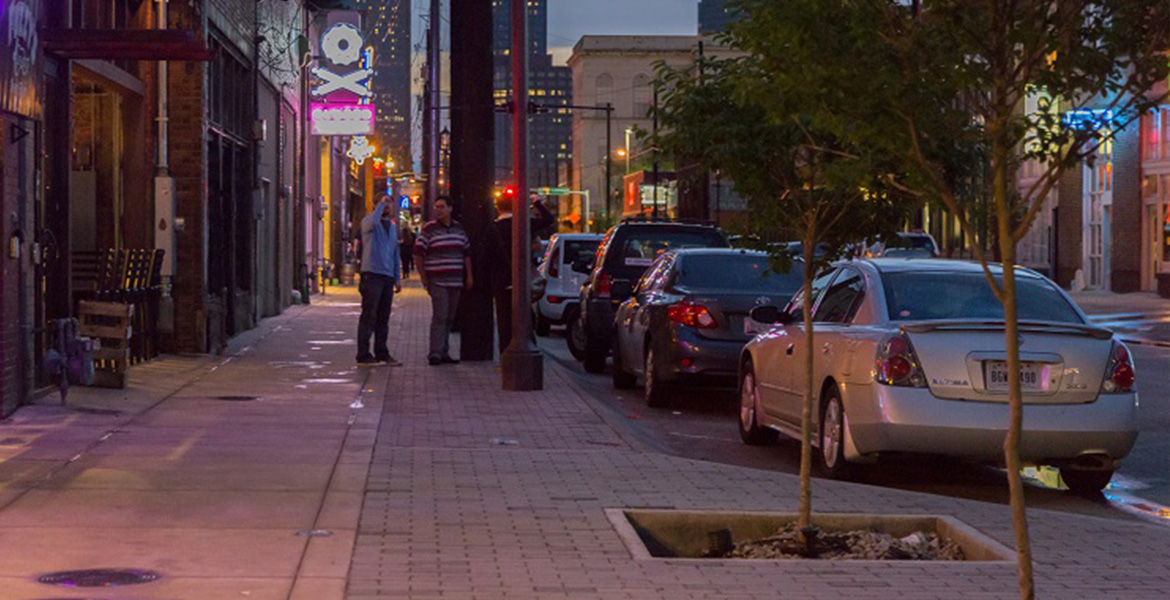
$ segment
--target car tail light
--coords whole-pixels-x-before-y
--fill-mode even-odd
[[[547,296],[547,301],[551,304],[559,304],[565,301],[566,297],[553,296],[549,295],[551,296]]]
[[[673,305],[668,308],[668,318],[677,323],[699,329],[714,329],[718,327],[716,320],[709,310],[705,306],[693,304],[686,301]]]
[[[876,357],[876,377],[879,382],[887,385],[907,387],[926,387],[926,380],[915,352],[907,336],[900,333],[886,338],[879,346]]]
[[[613,281],[611,275],[605,271],[598,274],[597,279],[594,285],[594,289],[598,297],[607,298],[611,295]]]
[[[1101,388],[1102,392],[1109,393],[1124,393],[1133,391],[1135,382],[1135,371],[1132,357],[1127,347],[1119,341],[1114,340]]]

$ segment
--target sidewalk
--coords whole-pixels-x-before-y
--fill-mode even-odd
[[[356,298],[347,290],[269,321],[232,345],[227,359],[170,358],[132,370],[132,391],[78,393],[71,404],[125,411],[118,415],[65,412],[51,406],[22,409],[0,429],[0,600],[27,600],[84,596],[115,600],[314,600],[394,598],[662,598],[971,599],[1016,597],[1016,567],[997,563],[936,564],[633,560],[603,511],[622,507],[794,511],[799,487],[795,476],[684,459],[642,451],[607,425],[555,361],[546,361],[545,391],[526,393],[502,392],[497,368],[490,364],[424,365],[428,304],[422,290],[410,281],[392,320],[392,350],[407,366],[358,371],[352,367]],[[1034,510],[1029,513],[1040,598],[1163,599],[1170,588],[1170,536],[1162,526]],[[953,515],[1011,547],[1010,513],[1005,506],[815,479],[814,506],[818,511]],[[37,584],[34,577],[47,571],[100,567],[146,568],[163,574],[159,582],[83,593]],[[330,529],[329,537],[300,537],[298,531]],[[215,401],[221,395],[261,397],[255,401]]]
[[[1105,291],[1083,291],[1069,293],[1086,314],[1093,318],[1104,318],[1122,316],[1137,318],[1144,316],[1165,316],[1170,315],[1170,299],[1163,298],[1152,292],[1138,292],[1122,294]]]

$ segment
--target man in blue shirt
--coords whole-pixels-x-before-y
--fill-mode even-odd
[[[362,307],[358,330],[358,344],[357,361],[359,365],[389,364],[393,366],[402,366],[401,362],[391,357],[388,347],[388,331],[394,293],[401,291],[401,263],[397,225],[393,217],[393,205],[389,196],[384,196],[372,213],[364,218],[361,223],[362,257],[359,289],[362,299]],[[370,336],[374,337],[374,353],[369,352]]]

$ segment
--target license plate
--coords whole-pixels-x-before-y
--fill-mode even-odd
[[[1021,390],[1026,391],[1046,391],[1048,387],[1048,376],[1049,366],[1044,364],[1023,362],[1020,367]],[[986,389],[990,391],[1007,391],[1009,372],[1006,361],[986,361],[984,365]]]
[[[744,333],[747,335],[754,336],[769,330],[770,326],[768,324],[757,322],[749,317],[745,317],[743,324]]]

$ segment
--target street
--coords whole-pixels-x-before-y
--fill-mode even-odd
[[[752,447],[741,443],[736,430],[736,396],[733,390],[690,390],[676,395],[676,402],[667,409],[647,408],[639,390],[614,390],[609,377],[588,375],[570,354],[563,340],[563,330],[554,329],[550,337],[540,338],[539,345],[546,354],[572,372],[575,381],[593,401],[595,409],[630,442],[651,451],[712,462],[798,474],[800,466],[800,442],[782,437],[776,446]],[[1034,474],[1027,491],[1028,506],[1117,519],[1146,518],[1170,524],[1170,435],[1170,348],[1130,343],[1136,362],[1141,404],[1141,433],[1131,454],[1123,461],[1103,499],[1093,500],[1049,487],[1055,480],[1055,472]],[[897,458],[864,468],[858,481],[869,485],[1005,504],[1009,503],[1007,481],[1000,469],[939,458]],[[1162,334],[1165,324],[1130,320],[1114,328],[1124,334]]]

